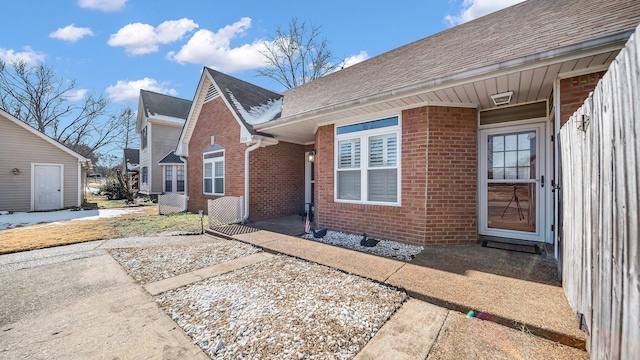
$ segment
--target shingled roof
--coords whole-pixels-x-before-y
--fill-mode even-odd
[[[580,44],[628,32],[627,38],[640,21],[640,2],[635,0],[529,0],[524,2],[406,45],[293,89],[286,91],[282,113],[282,120],[314,111],[365,99],[374,96],[427,83],[444,83],[458,74],[463,74],[491,66],[498,68],[509,68],[516,59],[531,62],[539,60],[541,54],[560,49],[571,49],[580,50]]]
[[[142,100],[144,112],[146,117],[151,117],[158,115],[182,119],[186,119],[188,115],[192,102],[189,100],[179,98],[150,91],[141,89],[140,94]]]
[[[249,131],[254,132],[253,125],[267,122],[279,118],[282,110],[282,95],[260,87],[217,71],[210,68],[206,68],[209,73],[221,91],[221,95],[225,97],[232,109],[240,119],[247,127]]]

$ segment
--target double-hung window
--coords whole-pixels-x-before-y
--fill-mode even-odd
[[[205,153],[203,156],[203,191],[205,194],[218,195],[224,195],[224,151],[215,151],[217,152]]]
[[[184,170],[184,165],[164,165],[164,192],[169,193],[175,192],[180,193],[184,192],[185,183]]]
[[[400,159],[400,133],[399,116],[384,119],[340,127],[336,127],[336,148],[335,201],[340,202],[350,202],[389,205],[400,205],[400,183],[399,179]]]

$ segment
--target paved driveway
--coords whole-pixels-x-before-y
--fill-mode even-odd
[[[2,289],[0,296],[0,359],[30,358],[35,359],[209,359],[170,318],[156,305],[151,296],[132,280],[114,259],[103,250],[95,250],[97,242],[0,256],[0,282]]]

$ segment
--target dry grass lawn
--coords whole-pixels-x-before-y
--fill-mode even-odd
[[[125,237],[151,235],[168,232],[199,233],[201,229],[199,215],[186,213],[162,216],[158,214],[157,206],[140,207],[140,212],[124,215],[117,218],[107,218],[95,220],[75,220],[52,224],[41,224],[4,230],[0,230],[0,254],[91,241]]]

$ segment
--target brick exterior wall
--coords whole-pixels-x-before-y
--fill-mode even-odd
[[[281,142],[277,145],[257,149],[250,153],[250,221],[299,213],[304,207],[304,146]],[[225,196],[244,196],[244,157],[246,145],[240,143],[240,127],[221,97],[204,104],[189,144],[188,171],[187,183],[189,200],[188,210],[194,212],[201,210],[207,211],[207,200],[219,197],[203,194],[203,150],[211,145],[211,136],[215,135],[215,143],[225,147]]]
[[[565,124],[573,113],[584,104],[584,101],[595,88],[599,80],[603,77],[606,72],[605,71],[599,72],[560,80],[560,114],[561,126]]]
[[[305,163],[304,146],[280,141],[277,145],[257,149],[250,154],[250,214],[249,221],[254,221],[301,213],[304,209],[304,199]]]
[[[477,238],[476,190],[477,174],[477,114],[476,109],[437,107],[420,107],[402,112],[401,207],[338,203],[334,202],[334,125],[320,127],[316,134],[316,220],[319,226],[351,233],[366,233],[374,237],[422,245],[475,243]]]

